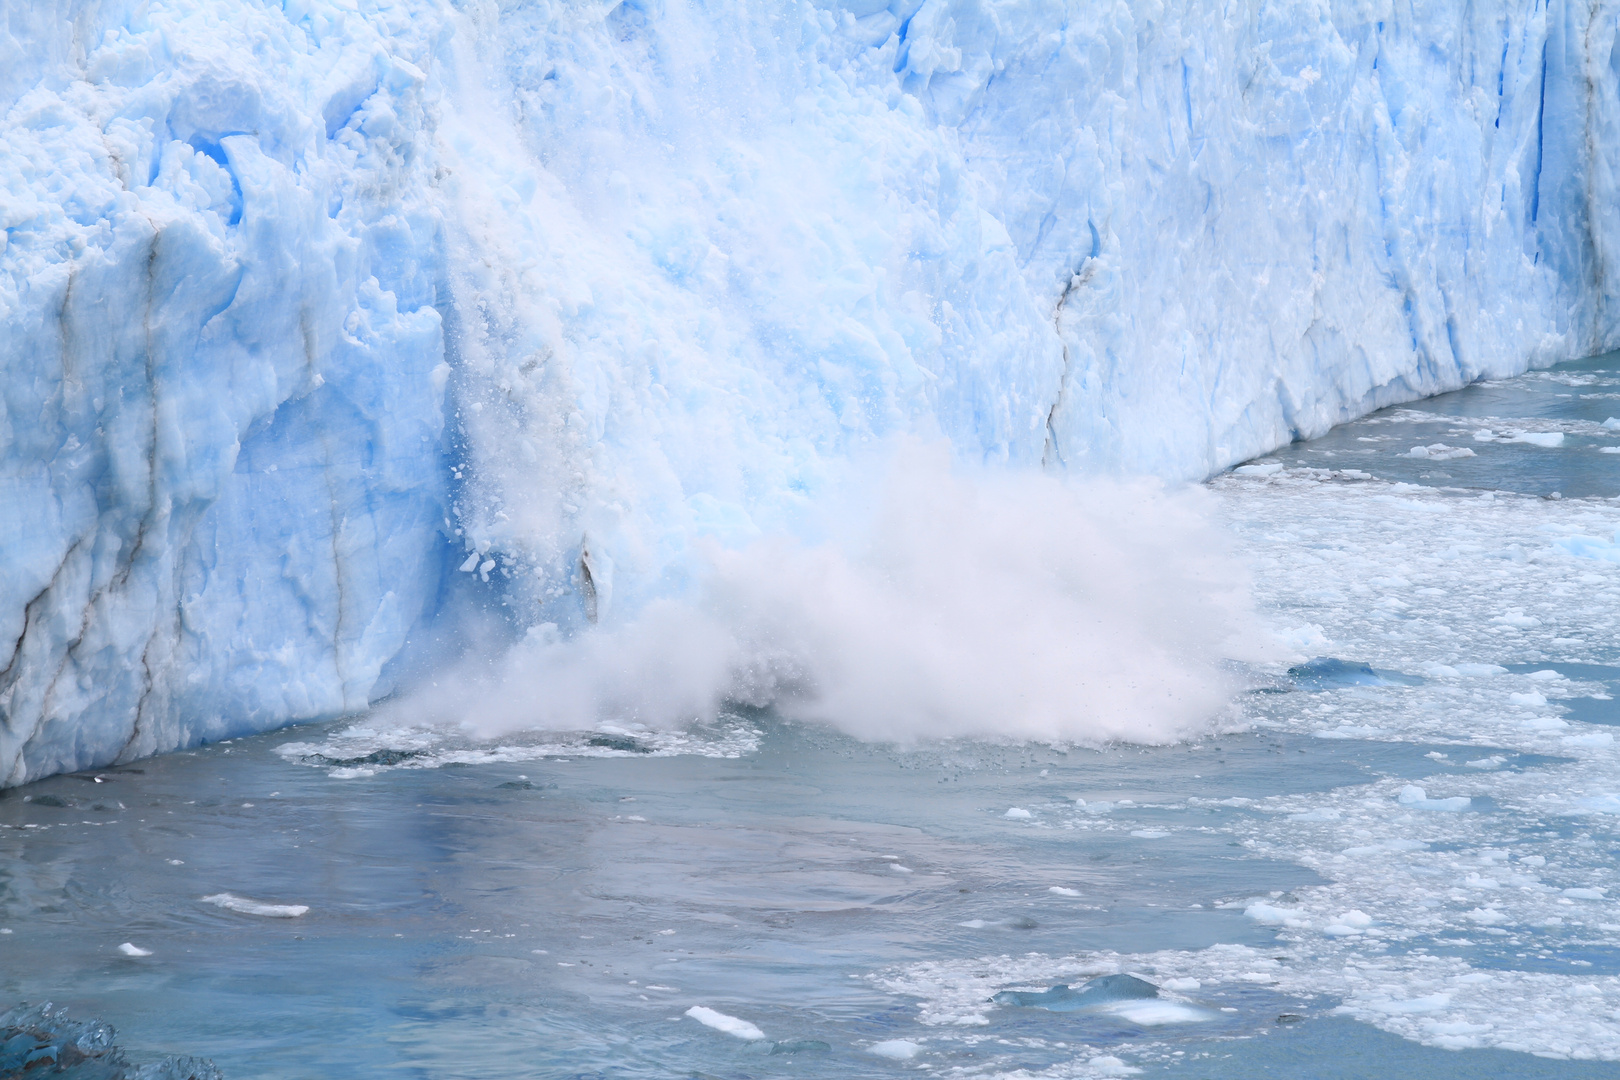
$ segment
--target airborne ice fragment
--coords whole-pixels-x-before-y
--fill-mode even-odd
[[[240,913],[273,918],[291,918],[303,916],[309,909],[307,905],[291,905],[273,904],[236,896],[229,893],[220,893],[202,897],[202,902],[209,903],[225,909]]]
[[[696,1020],[706,1026],[744,1040],[760,1040],[765,1038],[764,1033],[756,1026],[746,1021],[703,1006],[693,1006],[686,1011],[685,1015]]]

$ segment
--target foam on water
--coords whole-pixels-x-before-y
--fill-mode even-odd
[[[1509,464],[1493,475],[1511,481],[1529,471],[1593,493],[1581,499],[1440,486],[1452,476],[1422,477],[1429,484],[1381,481],[1358,469],[1321,469],[1323,446],[1282,455],[1298,462],[1237,470],[1212,484],[1249,553],[1263,605],[1298,636],[1353,662],[1326,658],[1292,669],[1301,692],[1256,695],[1250,712],[1258,729],[1336,738],[1435,742],[1433,775],[1248,800],[1224,828],[1249,850],[1312,868],[1322,884],[1226,902],[1279,934],[1275,949],[1220,945],[1201,951],[1007,958],[921,964],[879,976],[887,988],[920,998],[923,1023],[945,1026],[985,1023],[984,979],[1030,983],[1122,968],[1190,980],[1212,997],[1253,984],[1284,994],[1342,999],[1335,1011],[1417,1041],[1449,1049],[1493,1047],[1562,1058],[1620,1060],[1620,1026],[1611,1004],[1620,988],[1620,867],[1615,863],[1620,757],[1611,734],[1574,718],[1579,703],[1606,703],[1620,670],[1620,575],[1604,553],[1570,541],[1620,530],[1620,500],[1613,476],[1574,462]],[[1552,415],[1534,422],[1559,434],[1524,434],[1531,421],[1499,419],[1479,440],[1518,445],[1517,454],[1579,454],[1590,448],[1564,445],[1563,432],[1592,438],[1595,422]],[[1119,830],[1098,805],[1056,803],[1031,809],[1029,827]],[[1396,411],[1341,429],[1327,447],[1346,454],[1358,432],[1400,423],[1445,423],[1450,402]],[[1591,364],[1527,378],[1530,385],[1591,388],[1586,396],[1606,396],[1616,383],[1611,366]],[[1174,830],[1194,827],[1186,812],[1207,801],[1189,798]],[[1566,394],[1568,412],[1592,406]]]

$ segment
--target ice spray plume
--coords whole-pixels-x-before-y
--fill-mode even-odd
[[[415,694],[383,707],[383,719],[410,724],[459,724],[484,737],[528,729],[581,730],[609,721],[665,728],[715,716],[727,701],[773,707],[785,717],[827,722],[859,738],[890,740],[967,736],[1070,742],[1168,742],[1206,730],[1220,716],[1233,688],[1221,662],[1261,657],[1266,639],[1249,609],[1246,573],[1208,513],[1207,493],[1140,480],[1064,481],[1042,474],[953,470],[944,447],[907,444],[893,454],[874,483],[848,485],[820,509],[816,542],[777,535],[734,550],[708,545],[688,596],[656,600],[639,611],[566,636],[543,624],[494,660],[469,661]]]

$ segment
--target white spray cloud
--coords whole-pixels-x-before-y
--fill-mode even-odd
[[[714,717],[727,700],[772,707],[790,718],[827,722],[857,737],[884,740],[968,736],[1087,742],[1167,742],[1206,730],[1220,717],[1234,687],[1221,662],[1260,659],[1268,639],[1249,610],[1246,573],[1207,511],[1208,494],[1197,488],[1168,489],[1154,481],[1062,480],[1041,474],[952,470],[945,447],[907,443],[821,508],[815,542],[776,535],[739,549],[703,548],[693,589],[567,638],[544,624],[496,659],[471,661],[430,688],[384,708],[394,719],[414,723],[460,723],[483,737],[530,729],[581,730],[612,722],[668,727]]]

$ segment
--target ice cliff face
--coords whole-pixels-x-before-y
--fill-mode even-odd
[[[1139,471],[1194,478],[1377,406],[1615,345],[1620,82],[1615,12],[1603,4],[1473,3],[1092,4],[1011,0],[569,4],[12,0],[0,17],[0,784],[361,708],[392,687],[400,656],[456,595],[510,612],[515,626],[609,620],[683,584],[690,547],[784,529],[863,446],[900,432],[947,437],[966,460],[1072,472]]]

